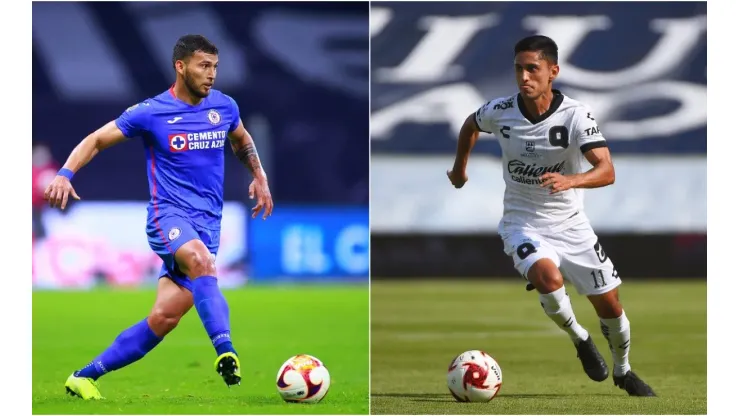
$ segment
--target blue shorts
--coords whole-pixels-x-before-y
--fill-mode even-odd
[[[175,254],[179,248],[188,242],[197,239],[202,241],[215,258],[217,254],[220,242],[220,231],[196,226],[179,215],[167,214],[153,221],[148,222],[146,229],[150,247],[163,261],[160,277],[168,277],[180,286],[192,291],[192,284],[189,278],[180,271],[175,260]]]

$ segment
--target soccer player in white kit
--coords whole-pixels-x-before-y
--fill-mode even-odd
[[[480,132],[495,134],[502,148],[503,175],[506,186],[504,198],[504,214],[498,226],[506,254],[512,257],[516,270],[529,281],[528,289],[537,289],[544,312],[571,337],[585,372],[592,380],[603,381],[608,378],[608,367],[589,334],[577,321],[564,285],[564,279],[568,280],[580,294],[588,297],[601,321],[601,331],[608,341],[614,361],[613,383],[633,396],[655,396],[653,390],[632,371],[628,358],[630,346],[630,323],[618,298],[619,275],[599,242],[583,210],[582,193],[584,188],[596,188],[614,184],[615,174],[607,144],[599,129],[593,113],[586,105],[568,97],[551,87],[559,72],[557,44],[548,37],[537,35],[522,39],[515,46],[515,68],[519,94],[490,101],[468,117],[460,130],[455,162],[452,170],[447,172],[450,182],[459,189],[467,182],[466,167],[469,156]],[[581,166],[583,156],[593,166],[584,172]]]

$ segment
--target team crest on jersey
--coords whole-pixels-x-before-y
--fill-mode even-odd
[[[211,123],[212,124],[216,125],[220,123],[221,119],[221,117],[219,113],[215,110],[210,110],[208,113],[208,118]]]
[[[168,136],[169,144],[169,150],[172,152],[181,152],[187,150],[188,146],[188,139],[186,134],[182,133],[178,133],[176,134],[172,134]]]
[[[521,157],[528,158],[540,158],[541,156],[540,154],[536,152],[536,145],[535,141],[524,141],[524,152],[519,154]]]
[[[171,228],[168,234],[168,237],[170,241],[172,241],[178,238],[181,234],[181,230],[177,227],[172,227],[174,228]]]

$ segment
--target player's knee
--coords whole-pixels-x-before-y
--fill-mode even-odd
[[[216,276],[216,269],[214,260],[210,253],[199,251],[194,251],[189,255],[188,264],[189,277],[192,279],[204,276]]]
[[[527,278],[535,287],[539,292],[545,294],[553,292],[563,286],[563,277],[559,270],[552,260],[546,259],[541,259],[534,264],[529,270],[527,274]]]
[[[150,327],[155,334],[160,337],[163,337],[173,330],[174,330],[180,321],[182,315],[176,312],[170,311],[164,308],[155,307],[148,318],[148,322]]]

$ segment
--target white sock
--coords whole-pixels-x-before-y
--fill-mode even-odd
[[[631,368],[628,360],[628,356],[630,347],[630,324],[624,311],[620,317],[611,319],[600,319],[601,323],[601,329],[602,333],[608,341],[610,349],[612,353],[614,364],[614,376],[622,376],[628,372]]]
[[[546,314],[562,329],[569,335],[574,343],[588,339],[589,334],[576,320],[569,297],[566,292],[564,286],[548,294],[540,294],[539,299]]]

